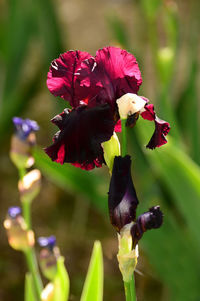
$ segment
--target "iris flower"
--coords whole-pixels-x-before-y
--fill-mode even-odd
[[[98,50],[95,57],[86,52],[78,51],[69,51],[63,54],[52,62],[48,73],[47,84],[49,90],[54,96],[58,96],[69,102],[72,108],[63,112],[52,119],[53,123],[58,126],[59,130],[55,135],[53,139],[53,144],[45,149],[46,152],[52,160],[62,164],[66,162],[69,162],[83,169],[89,170],[95,167],[101,167],[104,162],[102,143],[109,140],[113,134],[113,131],[120,131],[119,114],[117,100],[128,93],[136,96],[142,81],[141,73],[135,57],[126,51],[116,47],[106,47]],[[169,124],[159,119],[154,112],[153,106],[148,104],[148,100],[144,98],[140,98],[145,100],[143,107],[133,116],[129,116],[129,126],[133,126],[133,119],[139,114],[145,119],[151,120],[155,122],[155,131],[147,147],[152,148],[158,147],[166,143],[165,137],[169,131]]]
[[[146,231],[154,228],[158,228],[162,225],[163,219],[163,215],[161,211],[159,206],[155,206],[151,208],[146,212],[141,215],[136,219],[136,210],[139,203],[135,189],[133,183],[131,175],[131,159],[129,155],[124,156],[126,157],[115,156],[113,169],[108,196],[108,200],[109,212],[111,223],[119,233],[123,227],[129,224],[131,225],[130,232],[132,236],[132,246],[134,249],[140,239]]]

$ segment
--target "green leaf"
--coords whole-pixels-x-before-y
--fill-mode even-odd
[[[143,11],[146,15],[147,18],[151,20],[155,18],[156,18],[158,11],[162,3],[162,1],[160,0],[150,0],[152,1],[146,0],[141,0],[141,5],[143,9]]]
[[[177,301],[186,300],[197,300],[200,292],[199,285],[198,285],[200,274],[198,267],[199,267],[199,258],[197,249],[194,241],[191,240],[190,233],[182,229],[177,221],[177,217],[172,215],[172,211],[162,207],[164,214],[164,223],[161,228],[147,232],[142,239],[141,242],[143,249],[148,256],[150,264],[153,266],[158,275],[159,279],[164,282],[169,289],[170,294],[168,299]]]
[[[35,148],[34,155],[37,167],[41,170],[43,174],[56,184],[65,190],[70,190],[77,193],[82,195],[89,199],[99,209],[103,212],[107,212],[107,199],[105,193],[107,187],[105,187],[106,182],[103,177],[95,176],[96,171],[86,171],[75,167],[70,164],[61,165],[55,162],[52,162],[50,158],[46,155],[44,151]],[[100,169],[96,172],[100,173]]]
[[[63,50],[63,45],[61,37],[61,31],[59,27],[59,24],[58,19],[56,15],[56,10],[55,8],[52,0],[35,0],[34,3],[35,17],[37,22],[38,30],[38,35],[40,36],[43,43],[43,47],[45,58],[45,62],[49,65],[52,60],[60,54]],[[66,40],[65,43],[66,45]]]
[[[82,295],[80,300],[83,301],[102,301],[103,299],[103,258],[101,244],[99,241],[95,241],[91,258],[83,290]]]
[[[200,249],[200,238],[199,234],[200,222],[199,216],[200,208],[200,167],[180,148],[176,144],[174,140],[170,136],[170,138],[167,144],[158,149],[152,150],[144,150],[145,153],[154,172],[157,177],[158,181],[163,181],[164,184],[168,192],[171,196],[171,199],[175,201],[175,204],[183,217],[183,218],[186,223],[188,228],[198,244],[198,248]],[[141,141],[148,141],[149,132],[149,128],[144,124],[147,123],[143,121],[137,123],[138,135]]]
[[[27,301],[38,301],[35,294],[34,290],[34,286],[32,277],[30,273],[26,273],[25,280],[25,296],[24,300]]]
[[[108,24],[109,26],[113,37],[116,41],[118,43],[123,47],[127,49],[127,50],[130,48],[129,41],[127,33],[127,29],[119,17],[115,14],[109,14],[107,18]]]
[[[54,296],[53,300],[56,301],[64,301],[68,300],[69,292],[69,277],[66,269],[64,263],[64,257],[60,256],[57,261],[57,273],[53,282],[54,284]]]

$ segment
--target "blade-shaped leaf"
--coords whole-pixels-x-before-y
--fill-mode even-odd
[[[103,299],[103,258],[101,244],[98,240],[94,244],[93,250],[88,270],[85,282],[83,289],[82,295],[80,300],[83,301],[102,301]]]
[[[66,301],[68,300],[69,292],[69,277],[66,269],[64,263],[64,257],[60,256],[57,261],[57,273],[53,282],[54,284],[54,296],[53,300],[56,301]]]
[[[95,171],[88,172],[75,167],[70,164],[61,165],[57,163],[51,161],[44,151],[35,148],[34,155],[36,164],[41,170],[45,176],[46,176],[55,183],[61,187],[66,190],[67,189],[83,195],[90,199],[92,203],[94,203],[102,212],[106,212],[107,208],[107,204],[105,192],[107,188],[103,189],[101,187],[106,184],[103,177],[94,176]]]
[[[156,149],[152,151],[148,150],[144,150],[150,164],[158,179],[162,180],[180,212],[182,215],[187,227],[191,231],[191,235],[194,236],[199,248],[200,248],[200,238],[199,234],[200,222],[199,214],[200,210],[200,168],[182,149],[177,147],[174,140],[171,138],[167,144],[159,149]],[[140,141],[148,140],[149,128],[145,124],[143,121],[138,123],[137,128]]]
[[[190,233],[183,230],[177,222],[176,216],[173,216],[171,212],[162,206],[162,210],[164,211],[164,223],[161,228],[156,230],[147,232],[141,241],[144,251],[148,255],[149,261],[153,266],[159,277],[167,286],[169,289],[169,300],[198,300],[198,296],[200,295],[200,289],[198,284],[200,275],[199,268],[199,260],[198,251],[196,247],[195,242],[191,240]]]

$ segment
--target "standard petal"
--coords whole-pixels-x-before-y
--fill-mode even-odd
[[[127,93],[137,93],[138,89],[142,82],[141,73],[138,66],[136,59],[132,54],[126,51],[116,47],[105,47],[105,48],[98,50],[95,57],[84,61],[81,66],[79,79],[80,81],[80,85],[85,88],[85,93],[91,93],[91,88],[93,92],[92,102],[94,102],[94,98],[97,103],[109,103],[114,110],[116,107],[116,99]]]
[[[109,195],[108,199],[109,213],[111,222],[114,227],[119,231],[127,224],[134,221],[136,214],[136,210],[138,203],[136,192],[132,181],[131,172],[131,159],[128,155],[124,157],[119,156],[115,156],[113,169],[108,195]]]
[[[143,235],[144,232],[151,229],[160,228],[163,222],[163,214],[159,206],[157,206],[150,208],[149,211],[144,213],[137,218],[136,223],[132,226],[131,231],[132,239],[133,243],[133,247],[134,249],[136,245]]]
[[[104,162],[103,155],[103,150],[101,146],[101,143],[110,139],[113,133],[114,127],[114,120],[109,107],[107,104],[93,108],[89,108],[86,106],[81,106],[71,111],[65,111],[52,120],[55,124],[59,126],[60,131],[55,135],[53,140],[54,142],[51,146],[45,149],[46,152],[52,160],[62,164],[66,162],[72,163],[74,165],[83,169],[89,170],[95,167],[101,167]]]
[[[51,93],[55,96],[59,96],[64,99],[70,102],[71,107],[76,107],[80,105],[80,100],[82,100],[81,96],[78,89],[78,86],[75,88],[77,77],[77,71],[80,67],[82,62],[92,56],[89,53],[80,51],[69,51],[60,55],[60,57],[52,62],[48,73],[47,80],[47,86]]]
[[[156,115],[154,110],[154,106],[152,104],[148,104],[144,107],[145,111],[141,113],[141,116],[145,119],[156,122],[155,123],[155,130],[149,142],[146,146],[148,148],[153,149],[157,147],[159,147],[167,143],[167,139],[165,137],[169,132],[170,131],[170,127],[169,123],[163,120],[159,119]]]

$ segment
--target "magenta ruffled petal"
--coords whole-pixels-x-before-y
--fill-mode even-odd
[[[75,88],[77,77],[77,71],[80,67],[82,62],[92,56],[89,53],[80,51],[69,51],[60,55],[60,57],[52,62],[48,73],[47,82],[47,86],[51,93],[55,96],[59,96],[64,99],[70,102],[71,106],[76,107],[80,105],[81,95],[79,92],[78,86]]]
[[[170,127],[169,123],[163,120],[159,119],[156,115],[154,110],[154,106],[151,104],[149,104],[144,107],[145,111],[141,113],[141,115],[144,119],[155,122],[155,130],[149,142],[146,146],[148,148],[153,149],[157,147],[159,147],[167,143],[167,139],[165,137],[169,132],[170,131]]]
[[[83,169],[89,170],[95,167],[101,167],[104,162],[103,154],[103,150],[101,146],[101,143],[110,139],[113,133],[114,127],[114,120],[109,107],[107,104],[93,108],[89,108],[86,106],[81,106],[71,111],[66,110],[62,113],[53,118],[52,122],[58,126],[60,130],[53,138],[53,144],[44,150],[52,160],[61,164],[68,162]]]
[[[89,103],[97,103],[99,104],[106,103],[110,104],[111,107],[114,111],[116,107],[116,99],[127,93],[137,93],[138,89],[142,82],[141,72],[140,71],[135,57],[131,54],[126,51],[119,48],[113,47],[106,47],[97,51],[95,58],[91,58],[83,62],[79,71],[80,75],[79,78],[81,87],[84,87],[84,98],[87,94],[89,95],[93,94],[90,98]]]
[[[117,132],[121,132],[122,128],[121,127],[121,120],[119,119],[115,125],[114,131]]]

